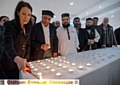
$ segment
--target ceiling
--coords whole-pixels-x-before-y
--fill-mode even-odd
[[[85,19],[88,17],[95,17],[93,16],[99,17],[99,24],[101,24],[104,17],[108,17],[110,22],[109,23],[115,28],[113,29],[120,27],[120,0],[23,0],[29,2],[33,8],[33,14],[37,16],[37,21],[40,21],[41,19],[41,11],[45,9],[48,9],[54,12],[55,13],[55,17],[53,18],[51,22],[57,20],[61,21],[61,14],[66,12],[70,13],[71,20],[71,24],[73,19],[73,18],[77,16],[78,17],[80,17],[82,23],[82,27],[86,26],[85,25]],[[12,19],[14,15],[14,10],[17,4],[20,0],[0,0],[0,16],[2,15],[6,15],[10,17],[10,19]]]

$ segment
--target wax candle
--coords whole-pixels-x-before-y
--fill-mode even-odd
[[[55,70],[56,69],[51,69],[51,72],[54,72]]]
[[[44,68],[46,65],[47,64],[43,64]]]
[[[62,62],[62,60],[58,60],[61,62]]]
[[[69,72],[73,72],[73,69],[69,69]]]
[[[46,69],[49,69],[51,67],[47,66]]]
[[[69,64],[71,62],[68,61],[65,63]]]
[[[54,63],[56,65],[59,63]]]
[[[65,63],[67,61],[64,60],[63,62]]]
[[[89,67],[92,65],[89,63],[85,64]]]
[[[36,71],[39,69],[36,68],[32,70]]]
[[[40,72],[36,74],[39,76],[39,79],[42,79],[42,73]]]
[[[56,73],[57,76],[61,76],[62,74],[58,72],[59,73]]]
[[[66,68],[66,66],[63,66],[63,68]]]
[[[83,65],[82,67],[81,65],[77,68],[82,69],[83,69]]]
[[[39,63],[40,61],[41,60],[37,60],[36,63]]]
[[[77,64],[73,63],[72,62],[72,66],[75,66]]]
[[[58,64],[59,67],[63,66],[61,65],[63,64]]]
[[[54,63],[54,61],[51,61],[51,63]]]

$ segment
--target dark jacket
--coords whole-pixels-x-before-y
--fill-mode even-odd
[[[97,44],[97,48],[102,48],[101,45],[106,44],[105,39],[104,29],[98,26],[94,26],[95,30],[96,29],[100,36],[99,42]]]
[[[113,31],[113,27],[108,24],[107,27],[108,35],[109,39],[108,37],[109,42],[107,46],[109,47],[113,47],[111,46],[113,45],[117,46],[117,42]],[[103,24],[101,24],[100,26],[99,24],[99,29],[103,29]],[[106,40],[106,39],[105,38],[105,40]]]
[[[5,26],[0,26],[0,53],[1,55],[2,49],[3,37],[3,32],[5,28],[3,27]]]
[[[44,44],[45,44],[45,39],[43,29],[41,22],[40,22],[35,25],[34,26],[32,29],[31,34],[31,50],[30,61],[34,60],[43,59],[44,52],[45,51],[41,49],[41,45]],[[51,24],[49,24],[50,34],[50,40],[52,53],[56,52],[57,54],[58,52],[58,39],[56,35],[56,30],[55,26],[54,26]]]
[[[117,29],[116,29],[114,33],[115,33],[116,39],[119,46],[120,44],[120,27]]]
[[[79,42],[79,46],[80,48],[79,52],[81,52],[81,51],[86,49],[88,41],[87,32],[87,30],[82,28],[79,28],[78,38]]]
[[[14,63],[14,59],[16,56],[20,56],[20,57],[28,59],[29,58],[30,48],[30,40],[29,42],[30,35],[29,37],[30,33],[30,27],[28,30],[25,25],[26,36],[25,34],[24,36],[24,33],[21,27],[20,28],[20,24],[14,20],[10,21],[6,23],[5,24],[5,28],[3,41],[2,54],[0,60],[3,68],[8,70],[13,68],[16,67],[16,63]]]
[[[94,39],[95,37],[95,28],[92,26],[90,30],[91,30],[89,35],[88,31],[87,34],[88,39]],[[95,41],[94,44],[91,45],[91,48],[93,50],[97,48],[97,43]],[[89,50],[90,46],[90,45],[87,45],[86,51],[87,50]],[[86,30],[87,30],[87,29],[86,28]]]

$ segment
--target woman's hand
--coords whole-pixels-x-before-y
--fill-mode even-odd
[[[21,70],[25,73],[26,72],[31,72],[31,70],[29,64],[28,65],[27,60],[22,58],[18,56],[16,56],[14,60],[14,61],[17,65],[19,70]]]

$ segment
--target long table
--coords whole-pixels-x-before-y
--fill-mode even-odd
[[[52,58],[30,62],[29,63],[32,68],[32,74],[28,73],[22,73],[24,72],[20,71],[20,78],[23,79],[36,79],[40,76],[37,76],[38,73],[42,73],[42,79],[79,79],[80,83],[80,85],[120,85],[120,52],[120,48],[114,47],[112,48],[100,49],[87,51],[69,55]],[[61,73],[61,76],[57,76],[56,73]],[[79,66],[83,66],[83,69],[80,69]],[[88,63],[92,65],[91,66],[87,66]],[[62,68],[65,67],[66,65],[66,68]],[[46,68],[49,67],[51,68]],[[70,71],[73,70],[72,72]],[[35,70],[36,69],[38,70]]]

